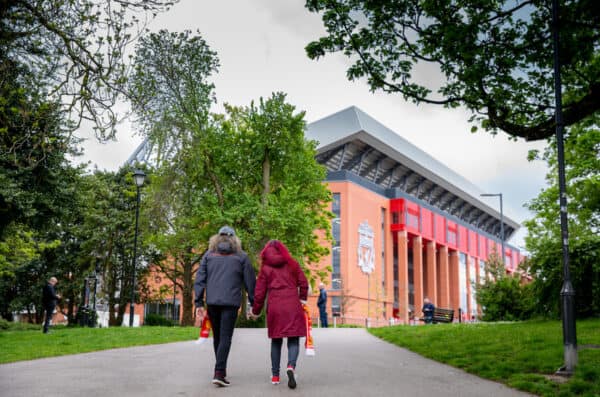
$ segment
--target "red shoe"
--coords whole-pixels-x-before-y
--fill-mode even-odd
[[[273,385],[277,385],[280,384],[280,377],[278,376],[272,376],[271,381],[271,382]]]

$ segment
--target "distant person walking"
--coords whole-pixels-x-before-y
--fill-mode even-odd
[[[204,306],[206,302],[208,315],[213,329],[213,344],[216,361],[212,383],[218,386],[229,386],[230,382],[226,378],[227,361],[231,345],[235,325],[242,298],[242,287],[245,287],[250,302],[254,302],[254,292],[256,280],[254,270],[248,256],[241,248],[241,241],[235,234],[234,229],[228,226],[222,226],[218,233],[210,238],[208,251],[203,255],[194,285],[197,316],[201,319],[206,315]]]
[[[61,296],[56,293],[55,285],[57,284],[57,277],[51,277],[43,288],[42,293],[42,306],[44,310],[45,314],[45,319],[43,327],[43,333],[46,334],[48,333],[52,317],[57,303]]]
[[[319,296],[317,301],[317,305],[319,309],[320,321],[322,327],[327,328],[328,326],[328,320],[326,308],[327,306],[327,294],[324,283],[320,283],[319,288]]]
[[[252,312],[255,317],[260,313],[267,298],[266,313],[268,336],[271,340],[271,353],[272,375],[271,382],[275,385],[280,383],[280,363],[283,338],[287,338],[288,359],[286,372],[288,377],[288,387],[292,389],[296,388],[297,382],[295,373],[299,351],[299,338],[307,336],[307,328],[302,304],[306,304],[308,289],[308,282],[297,261],[292,258],[287,248],[280,240],[270,240],[260,253],[261,266],[257,281]]]

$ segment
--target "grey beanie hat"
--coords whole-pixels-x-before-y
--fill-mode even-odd
[[[235,234],[235,232],[233,228],[227,225],[220,228],[218,234],[221,235],[234,236]]]

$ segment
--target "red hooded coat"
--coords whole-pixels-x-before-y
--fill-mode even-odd
[[[272,240],[265,247],[261,253],[262,266],[257,279],[254,298],[253,313],[259,314],[267,298],[267,325],[269,338],[297,337],[305,337],[307,332],[303,309],[300,300],[307,300],[308,282],[298,263],[291,257],[286,247],[280,241]]]

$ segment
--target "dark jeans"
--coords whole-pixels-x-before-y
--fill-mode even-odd
[[[280,370],[280,365],[281,351],[283,340],[283,338],[273,338],[271,342],[271,350],[272,372],[272,376],[279,376]],[[287,337],[288,359],[288,366],[296,367],[297,360],[299,353],[299,337]]]
[[[239,308],[235,306],[224,306],[208,305],[207,309],[213,332],[213,341],[216,360],[215,371],[225,371],[227,366],[227,361],[230,349],[238,311]]]
[[[328,326],[327,312],[323,309],[324,310],[319,309],[320,317],[320,322],[322,327],[327,328]]]
[[[45,319],[43,328],[43,332],[46,333],[49,331],[50,323],[51,320],[55,309],[55,305],[51,305],[47,306],[44,306],[45,315]]]

